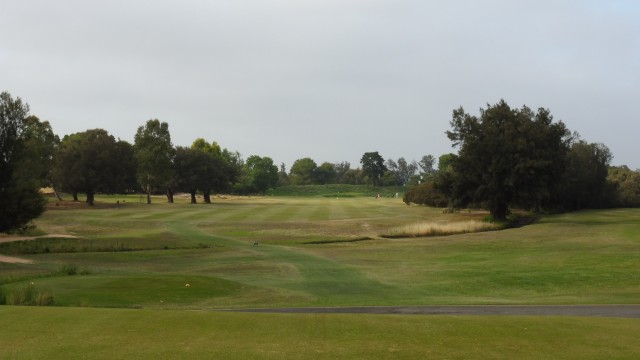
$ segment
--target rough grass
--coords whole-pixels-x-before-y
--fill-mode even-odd
[[[494,223],[475,220],[466,220],[468,221],[452,222],[424,222],[406,225],[399,227],[390,229],[388,232],[382,235],[383,237],[392,238],[426,237],[431,236],[439,236],[477,232],[496,230],[500,228],[500,226]]]

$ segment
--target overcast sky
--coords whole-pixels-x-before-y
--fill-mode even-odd
[[[386,159],[404,157],[408,160],[455,151],[446,136],[453,109],[461,106],[471,114],[503,98],[513,107],[545,108],[588,141],[605,143],[614,155],[613,164],[639,168],[640,116],[640,1],[630,0],[487,0],[441,0],[230,0],[174,1],[0,0],[0,89],[31,104],[31,113],[51,123],[55,133],[62,135],[103,127],[117,138],[132,142],[137,128],[153,117],[168,123],[174,145],[188,145],[199,136],[243,155],[270,156],[276,164],[287,163],[287,170],[297,158],[310,157],[318,163],[348,161],[356,168],[363,153],[376,150]]]

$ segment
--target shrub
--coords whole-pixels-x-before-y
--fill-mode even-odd
[[[425,183],[415,186],[405,193],[402,200],[408,205],[412,203],[420,205],[425,205],[435,207],[447,207],[448,203],[448,200],[444,194],[436,187],[434,182],[425,182]]]
[[[38,288],[31,284],[18,288],[6,296],[6,304],[11,305],[43,306],[53,305],[53,294],[48,290]]]
[[[59,271],[61,274],[66,275],[72,276],[78,274],[78,270],[77,265],[73,264],[66,264],[62,265]]]

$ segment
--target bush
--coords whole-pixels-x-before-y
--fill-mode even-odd
[[[48,290],[41,289],[36,287],[31,282],[31,284],[18,288],[6,296],[6,304],[11,305],[41,306],[53,305],[53,294]]]
[[[448,200],[442,192],[436,187],[434,182],[425,182],[425,183],[415,186],[405,193],[402,200],[408,205],[412,203],[420,205],[425,205],[435,207],[447,207],[448,203]]]
[[[59,271],[61,274],[66,275],[72,276],[78,274],[78,270],[77,265],[73,264],[66,264],[62,265]]]

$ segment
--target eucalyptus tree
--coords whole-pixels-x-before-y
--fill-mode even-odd
[[[147,195],[147,203],[151,204],[151,193],[155,191],[165,191],[169,202],[173,203],[173,187],[172,180],[174,179],[173,168],[173,162],[175,154],[175,149],[172,144],[169,129],[169,125],[156,119],[152,119],[147,121],[145,125],[138,128],[134,139],[134,152],[137,163],[137,181]]]

